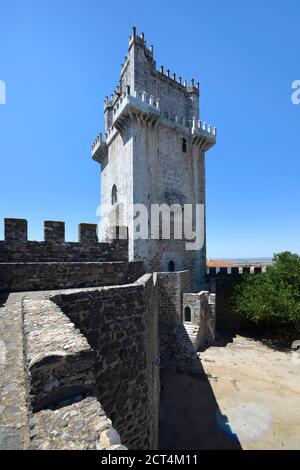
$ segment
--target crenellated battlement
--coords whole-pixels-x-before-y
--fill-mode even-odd
[[[28,241],[28,223],[26,219],[4,218],[4,241],[13,242],[24,242]],[[65,222],[57,221],[44,221],[44,241],[48,243],[65,243]],[[98,243],[97,230],[97,224],[80,223],[78,226],[78,241],[81,243]]]
[[[20,219],[6,218],[4,221],[4,240],[0,242],[0,262],[76,262],[127,261],[128,257],[127,240],[112,240],[106,243],[99,243],[97,233],[97,224],[80,223],[78,226],[78,242],[65,242],[65,223],[60,221],[44,221],[44,241],[32,241],[28,240],[28,224],[26,219]]]
[[[106,96],[104,100],[105,132],[107,134],[112,133],[113,117],[122,101],[126,95],[138,96],[138,93],[145,93],[149,95],[149,101],[153,100],[156,103],[159,99],[163,113],[171,110],[171,114],[177,115],[179,119],[183,119],[190,122],[187,127],[192,127],[193,115],[198,121],[199,117],[199,107],[200,85],[198,80],[197,83],[193,77],[190,81],[183,79],[181,75],[171,71],[162,64],[158,70],[154,56],[154,48],[153,43],[148,49],[143,32],[139,37],[136,32],[136,28],[133,26],[132,33],[129,38],[129,44],[127,53],[121,66],[120,78],[118,83],[110,97]]]
[[[212,147],[216,142],[217,131],[216,127],[193,116],[191,119],[187,119],[185,115],[180,115],[167,109],[161,110],[160,98],[144,90],[140,90],[136,89],[131,93],[129,85],[126,90],[119,94],[114,101],[109,101],[105,100],[105,106],[110,109],[111,114],[110,125],[107,127],[104,140],[101,131],[92,144],[92,158],[100,163],[104,161],[107,155],[107,145],[111,142],[118,132],[123,133],[125,126],[124,116],[131,118],[137,114],[143,114],[143,118],[146,123],[154,125],[158,119],[165,125],[178,128],[184,133],[192,137],[192,143],[200,144],[205,151]]]
[[[129,37],[129,45],[128,50],[129,52],[134,43],[138,46],[143,48],[146,57],[152,64],[154,73],[161,78],[169,81],[169,83],[175,85],[180,89],[188,93],[194,93],[199,96],[200,86],[198,80],[195,85],[195,79],[191,77],[189,85],[187,80],[183,79],[175,73],[171,73],[170,69],[165,69],[164,65],[161,65],[159,69],[160,70],[156,69],[156,62],[154,59],[154,46],[155,45],[151,44],[148,50],[147,45],[144,34],[143,32],[139,37],[136,32],[136,28],[135,25],[132,29],[132,33]],[[128,59],[128,56],[126,56],[125,61],[121,66],[121,74],[126,67]]]
[[[240,266],[238,267],[211,267],[207,268],[207,276],[212,277],[210,278],[217,277],[229,277],[240,276],[244,274],[256,274],[260,273],[265,272],[266,268],[261,266]]]

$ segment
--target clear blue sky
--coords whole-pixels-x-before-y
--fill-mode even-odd
[[[0,105],[0,146],[1,168],[0,201],[0,238],[3,237],[3,217],[28,218],[30,239],[43,239],[42,220],[65,220],[67,240],[76,240],[78,222],[97,222],[96,211],[99,200],[99,166],[90,159],[90,144],[103,126],[103,97],[112,91],[118,81],[120,65],[127,50],[128,37],[134,23],[139,33],[143,31],[149,44],[154,43],[157,63],[186,78],[199,79],[201,88],[201,118],[218,127],[218,144],[207,155],[207,234],[208,258],[270,256],[275,252],[287,249],[300,252],[300,186],[299,181],[300,107],[291,103],[291,83],[299,77],[300,4],[298,0],[224,0],[184,2],[180,0],[143,2],[135,0],[109,2],[97,0],[0,0],[0,79],[5,81],[7,88],[7,105]]]

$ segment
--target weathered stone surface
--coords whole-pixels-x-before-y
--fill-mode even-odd
[[[116,431],[112,428],[111,421],[106,419],[102,414],[102,409],[100,404],[95,397],[88,397],[88,398],[54,410],[42,410],[34,414],[34,431],[32,435],[31,444],[32,449],[47,450],[97,450],[97,442],[101,441],[101,445],[103,450],[110,448],[111,444],[109,439],[106,438],[107,433],[112,436],[117,435]],[[106,423],[104,429],[99,429],[99,427],[104,422]],[[126,451],[126,446],[122,448]]]
[[[170,237],[157,239],[151,236],[139,239],[135,237],[134,226],[130,212],[125,210],[133,204],[141,204],[150,212],[151,205],[158,204],[179,205],[182,216],[184,204],[193,204],[192,224],[194,230],[196,221],[195,203],[205,205],[205,152],[216,143],[216,138],[209,126],[203,131],[199,121],[199,89],[193,84],[189,87],[156,70],[156,64],[152,53],[147,47],[145,40],[132,35],[127,56],[121,74],[118,89],[114,93],[111,100],[105,100],[105,140],[97,146],[101,164],[101,204],[105,204],[110,210],[101,227],[103,240],[113,224],[115,218],[119,216],[119,224],[129,226],[129,259],[143,259],[148,271],[169,271],[169,261],[173,262],[176,270],[190,270],[193,290],[199,289],[204,280],[206,265],[205,213],[197,219],[198,225],[197,230],[200,235],[198,246],[191,250],[186,249],[187,235],[185,230],[181,237],[175,238],[172,221]],[[119,199],[111,198],[115,187]],[[146,220],[146,229],[154,230],[153,224],[149,228]],[[93,147],[93,157],[96,151]]]
[[[164,273],[156,273],[158,288],[159,300],[158,298],[160,313],[160,321],[168,321],[181,324],[183,320],[182,309],[182,293],[190,291],[190,271],[178,271],[180,272]]]
[[[26,355],[31,381],[30,393],[31,401],[34,410],[40,409],[56,401],[73,396],[77,393],[91,393],[95,382],[93,369],[95,362],[95,355],[84,336],[77,330],[71,322],[54,303],[47,299],[34,299],[26,296],[23,301],[24,326],[26,342]]]
[[[190,309],[191,317],[191,321],[190,325],[194,327],[194,337],[190,338],[194,348],[196,350],[201,346],[213,344],[215,340],[215,325],[216,321],[215,308],[215,294],[205,291],[197,293],[183,293],[183,316],[187,307]],[[185,326],[189,326],[188,322]]]
[[[100,436],[100,445],[104,448],[108,448],[112,446],[116,446],[121,444],[120,438],[119,434],[113,429],[111,428],[102,432]]]
[[[0,373],[0,392],[1,414],[0,443],[0,449],[16,449],[29,447],[28,408],[28,398],[27,377],[24,368],[24,361],[23,352],[24,348],[23,337],[22,314],[21,298],[19,294],[11,294],[8,296],[0,296],[0,340],[1,350]]]
[[[58,222],[48,221],[44,222],[45,241],[27,241],[27,221],[20,219],[4,219],[5,240],[0,242],[0,262],[79,262],[127,261],[128,257],[128,244],[127,240],[118,239],[112,240],[108,243],[99,243],[96,234],[96,226],[89,224],[79,224],[79,242],[64,242],[64,222]],[[94,229],[94,235],[92,232],[92,226]]]
[[[29,262],[23,263],[0,263],[0,292],[15,291],[22,291],[43,290],[67,288],[98,286],[118,284],[123,284],[134,281],[144,273],[144,268],[142,262],[134,262],[130,263],[121,261],[115,262],[45,262],[33,263]]]
[[[158,318],[156,291],[152,275],[146,275],[133,284],[123,286],[107,287],[77,291],[70,293],[61,293],[51,298],[83,333],[96,354],[95,376],[96,380],[95,393],[120,435],[123,443],[131,449],[140,449],[155,448],[157,440],[157,428],[159,401],[159,369],[158,332],[157,328]]]

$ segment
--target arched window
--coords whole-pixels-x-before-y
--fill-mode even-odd
[[[187,151],[187,140],[184,138],[182,138],[182,152],[186,153]]]
[[[185,306],[184,315],[184,321],[187,322],[191,322],[191,310],[189,306],[187,306],[186,308]]]
[[[117,202],[117,189],[116,185],[113,185],[112,190],[111,197],[112,205],[116,204]]]
[[[168,265],[168,268],[169,272],[174,272],[175,270],[175,266],[174,261],[171,260]]]

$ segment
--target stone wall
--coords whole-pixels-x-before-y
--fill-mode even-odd
[[[185,310],[188,306],[191,312],[191,323],[192,323],[198,326],[196,341],[194,346],[196,350],[201,346],[213,344],[215,337],[215,324],[216,320],[215,311],[215,294],[207,291],[203,291],[198,293],[183,293],[183,317],[185,314]]]
[[[94,289],[66,294],[62,293],[51,298],[81,331],[96,354],[95,378],[96,382],[95,388],[96,394],[109,417],[120,434],[123,444],[132,449],[143,449],[156,448],[157,442],[157,429],[159,394],[157,311],[152,275],[146,275],[134,284],[123,286]]]
[[[102,286],[106,285],[123,284],[134,281],[144,274],[144,270],[143,263],[139,262],[120,262],[59,262],[29,263],[0,263],[0,292],[11,292],[41,290],[59,289],[66,288]]]
[[[217,273],[215,268],[210,268],[207,278],[209,281],[211,286],[210,290],[215,294],[216,302],[216,330],[224,332],[234,332],[246,330],[249,328],[249,321],[241,316],[234,314],[230,300],[233,293],[233,289],[236,284],[242,281],[244,275],[260,275],[260,273],[264,272],[265,268],[259,267],[252,267],[247,266],[243,267],[231,267],[229,272],[229,268],[219,268]]]
[[[181,271],[183,272],[155,273],[157,289],[159,314],[159,331],[160,353],[160,359],[163,366],[169,361],[174,360],[182,349],[179,341],[177,337],[177,327],[182,324],[182,299],[183,293],[190,290],[190,271]]]
[[[157,449],[158,439],[158,422],[160,402],[160,349],[158,333],[159,313],[158,296],[157,285],[153,276],[148,276],[144,289],[145,309],[145,325],[147,334],[145,338],[146,342],[147,360],[147,376],[148,390],[149,440],[149,449]]]
[[[27,234],[27,221],[22,219],[4,219],[4,226],[5,240],[0,242],[0,262],[84,262],[95,261],[99,262],[106,261],[126,261],[128,258],[128,240],[116,239],[108,243],[99,243],[97,236],[97,225],[93,224],[79,224],[79,242],[65,242],[65,226],[63,222],[44,221],[44,241],[28,241]]]
[[[95,395],[95,354],[85,338],[62,312],[59,307],[46,297],[42,298],[31,294],[23,299],[24,334],[25,342],[25,358],[30,405],[28,411],[30,434],[30,448],[41,450],[60,450],[83,449],[87,450],[104,449],[124,449],[120,442],[120,438]]]
[[[97,236],[97,226],[93,224],[79,224],[79,242],[65,242],[65,226],[63,222],[44,221],[44,241],[40,242],[27,240],[27,221],[22,219],[5,219],[4,229],[5,235],[5,240],[0,242],[0,292],[59,289],[63,288],[101,286],[105,285],[122,284],[134,281],[144,273],[142,263],[128,263],[128,239],[117,238],[107,243],[99,243]]]
[[[154,273],[157,279],[158,291],[159,317],[159,321],[169,322],[173,322],[177,324],[182,324],[182,293],[190,290],[190,271],[180,271],[182,272],[158,273]]]
[[[133,32],[125,61],[122,65],[120,80],[110,99],[106,98],[104,106],[105,122],[105,138],[102,143],[103,151],[101,162],[101,204],[107,204],[113,214],[116,205],[112,204],[112,188],[117,187],[119,212],[122,207],[129,208],[133,204],[141,204],[147,209],[150,219],[150,206],[154,204],[179,205],[183,213],[183,204],[193,204],[193,229],[196,225],[195,204],[205,205],[205,152],[208,147],[204,144],[210,132],[202,132],[200,141],[195,135],[199,116],[199,88],[192,79],[190,87],[174,74],[171,78],[169,71],[157,70],[153,50],[147,48],[145,39]],[[173,236],[168,239],[156,239],[150,235],[137,239],[135,235],[136,218],[131,217],[130,211],[126,211],[119,221],[129,227],[129,259],[144,260],[146,268],[149,272],[168,271],[168,262],[173,260],[176,271],[190,270],[193,284],[193,291],[199,291],[204,281],[206,260],[205,219],[205,212],[197,228],[203,237],[203,243],[199,243],[196,250],[186,250],[185,230],[182,240]],[[108,216],[103,225],[103,240],[111,222]],[[215,137],[211,140],[211,146],[215,141]]]
[[[0,408],[0,450],[14,449],[18,450],[30,448],[30,432],[28,420],[28,400],[27,375],[24,366],[24,344],[23,329],[22,298],[22,294],[11,294],[8,296],[4,295],[0,295],[0,314],[1,318],[0,325]]]
[[[3,327],[0,331],[1,361],[1,396],[6,408],[1,415],[0,448],[61,449],[126,449],[125,445],[132,449],[157,449],[158,418],[160,390],[159,369],[158,317],[157,287],[153,280],[153,275],[144,276],[134,283],[121,286],[13,294],[3,297]]]

